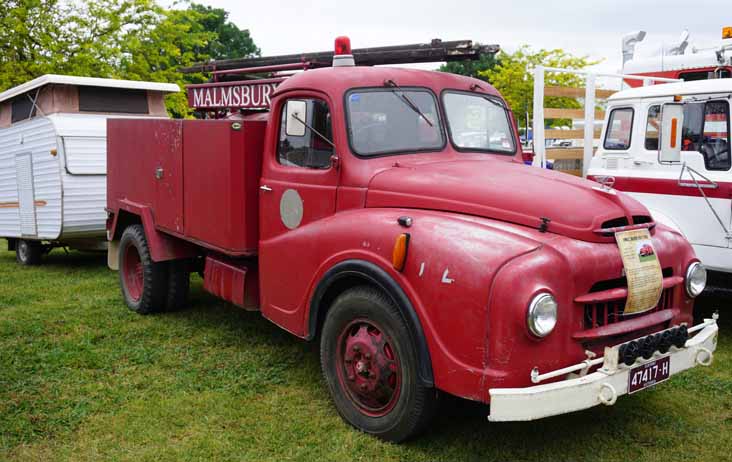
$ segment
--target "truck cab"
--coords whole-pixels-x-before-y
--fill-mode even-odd
[[[243,308],[253,310],[299,338],[319,341],[323,374],[337,411],[353,427],[391,441],[403,441],[426,427],[442,392],[490,404],[492,421],[531,420],[615,402],[620,395],[639,390],[696,365],[711,363],[718,330],[714,318],[693,326],[693,301],[705,284],[704,270],[683,235],[653,219],[647,209],[632,197],[579,178],[524,165],[514,117],[499,92],[483,81],[451,74],[410,69],[353,66],[351,49],[337,44],[333,67],[303,71],[276,83],[273,91],[263,90],[272,80],[243,83],[222,81],[189,88],[189,97],[211,107],[236,100],[259,104],[266,94],[269,112],[245,112],[223,120],[157,121],[110,120],[108,133],[108,225],[110,268],[119,269],[122,295],[129,308],[144,315],[184,306],[190,271],[202,273],[204,289]],[[625,264],[618,238],[628,232],[638,235],[622,245],[636,261],[642,257],[654,282],[639,289],[634,268]],[[638,256],[636,243],[646,246]]]
[[[644,204],[656,221],[662,222],[681,233],[689,240],[698,256],[707,268],[713,271],[728,274],[732,272],[732,250],[730,246],[732,219],[732,158],[730,154],[730,93],[732,89],[732,80],[727,79],[710,80],[659,85],[628,90],[617,93],[609,98],[601,144],[593,160],[587,176],[592,179],[613,178],[614,188],[626,192]],[[659,155],[659,134],[663,108],[678,103],[683,107],[683,122],[681,127],[679,161],[665,163]]]

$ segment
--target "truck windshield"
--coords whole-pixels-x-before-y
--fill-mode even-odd
[[[485,151],[504,153],[515,153],[515,147],[507,108],[500,102],[488,96],[473,93],[457,92],[445,92],[443,100],[450,136],[454,145],[460,150]]]
[[[383,89],[370,89],[352,90],[347,95],[348,133],[352,149],[357,155],[370,156],[398,153],[441,150],[445,143],[443,133],[438,115],[436,100],[432,93],[426,90],[410,88],[385,88]]]

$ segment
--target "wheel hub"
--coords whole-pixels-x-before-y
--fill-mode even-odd
[[[342,383],[350,399],[367,414],[374,416],[384,415],[392,409],[398,399],[401,385],[401,376],[399,362],[390,340],[372,321],[358,320],[349,324],[344,331],[339,343],[340,376],[345,378]]]

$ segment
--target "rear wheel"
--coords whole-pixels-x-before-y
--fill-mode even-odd
[[[119,270],[120,284],[125,302],[130,309],[140,314],[148,314],[161,311],[166,307],[166,297],[168,281],[168,272],[165,262],[154,262],[151,256],[142,225],[132,225],[125,229],[120,241],[119,254],[120,272]]]
[[[18,240],[16,243],[16,259],[19,264],[29,266],[41,264],[41,259],[43,252],[43,247],[39,242],[24,240]]]
[[[339,414],[350,424],[363,431],[387,440],[397,442],[404,440],[422,431],[432,417],[437,399],[436,390],[421,385],[418,380],[418,358],[416,349],[405,321],[393,303],[379,291],[369,287],[359,287],[347,291],[337,298],[328,313],[321,336],[321,363],[324,376]]]

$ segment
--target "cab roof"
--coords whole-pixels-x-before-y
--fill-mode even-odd
[[[112,88],[146,90],[170,93],[180,91],[180,87],[176,84],[140,81],[100,78],[50,74],[46,74],[0,93],[0,102],[7,100],[44,86],[52,84],[57,84],[79,86],[88,86]]]
[[[732,79],[712,79],[706,80],[660,84],[623,90],[612,95],[608,100],[610,102],[618,100],[641,98],[648,98],[679,95],[686,95],[716,93],[732,93]]]
[[[386,80],[391,80],[401,87],[426,87],[432,90],[438,95],[444,89],[453,89],[467,91],[476,91],[476,85],[481,89],[483,93],[500,96],[497,90],[486,82],[477,79],[455,74],[435,71],[389,67],[344,66],[311,70],[299,73],[286,80],[278,86],[275,95],[294,89],[319,89],[340,94],[352,88],[373,87],[383,87]]]

